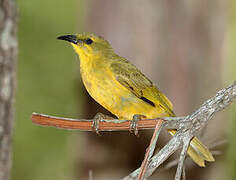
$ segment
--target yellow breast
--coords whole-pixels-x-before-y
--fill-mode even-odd
[[[119,83],[116,79],[115,75],[111,72],[109,63],[105,63],[99,62],[93,59],[91,63],[81,61],[80,68],[82,79],[88,93],[100,104],[109,111],[115,115],[120,119],[132,119],[134,114],[140,114],[145,115],[149,118],[154,118],[158,116],[164,116],[165,112],[161,109],[151,106],[142,100],[138,98],[126,88]]]

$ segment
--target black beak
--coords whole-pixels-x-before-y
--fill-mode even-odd
[[[64,35],[66,36],[61,36],[57,37],[57,39],[62,40],[63,40],[76,44],[78,43],[77,37],[74,35]]]

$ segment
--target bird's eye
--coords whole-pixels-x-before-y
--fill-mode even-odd
[[[93,43],[93,40],[89,38],[85,40],[85,43],[89,45]]]

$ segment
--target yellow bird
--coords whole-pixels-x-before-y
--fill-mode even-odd
[[[172,104],[164,94],[136,67],[124,58],[116,54],[108,42],[101,37],[90,33],[80,33],[82,34],[60,36],[58,39],[70,42],[80,59],[80,70],[83,82],[90,95],[100,104],[120,119],[132,120],[134,115],[140,114],[146,116],[146,118],[155,118],[159,117],[176,116],[172,110]],[[209,150],[194,136],[187,151],[189,155],[195,163],[202,167],[205,167],[205,161],[215,161]],[[167,130],[173,135],[175,134],[176,130]]]

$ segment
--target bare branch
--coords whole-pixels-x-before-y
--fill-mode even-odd
[[[94,120],[82,119],[76,119],[59,117],[36,113],[32,113],[31,120],[32,118],[32,122],[38,125],[47,126],[51,126],[53,127],[66,129],[70,130],[75,129],[73,130],[90,131],[94,131]],[[124,130],[125,131],[130,130],[130,124],[133,123],[129,120],[107,119],[100,119],[99,122],[99,131],[120,131]],[[157,118],[155,119],[142,119],[137,122],[137,126],[138,130],[145,129],[154,129],[156,125],[159,121],[166,121],[161,118]]]
[[[225,140],[220,140],[216,142],[211,145],[209,145],[209,150],[211,150],[212,155],[217,156],[217,155],[221,155],[222,153],[222,151],[218,150],[212,150],[212,149],[217,147],[220,146],[227,144],[227,141]],[[177,165],[178,165],[178,163],[179,159],[175,159],[171,161],[166,164],[160,169],[158,170],[164,171],[173,167]],[[186,159],[191,157],[187,156]]]
[[[184,167],[183,169],[184,165],[184,162],[187,152],[189,145],[189,144],[191,140],[188,135],[185,141],[184,139],[183,149],[182,147],[182,149],[179,160],[176,174],[175,179],[176,180],[180,180],[181,176],[182,171],[183,173]]]
[[[93,172],[90,168],[89,172],[88,176],[89,174],[89,178],[87,179],[92,180],[93,180]]]
[[[227,145],[228,141],[225,139],[221,139],[223,140],[219,140],[209,145],[209,149],[213,149],[217,147]]]
[[[185,177],[184,166],[184,161],[189,143],[192,138],[204,128],[215,113],[222,110],[228,106],[236,97],[236,81],[233,84],[219,91],[215,96],[204,102],[200,108],[191,114],[187,116],[183,117],[168,117],[153,119],[144,119],[137,121],[138,129],[151,129],[155,128],[157,123],[164,120],[163,126],[168,129],[177,129],[176,133],[170,141],[155,155],[148,161],[144,160],[144,161],[148,162],[147,168],[144,168],[142,175],[141,174],[142,179],[147,179],[167,158],[183,146],[183,147],[179,161],[176,175],[175,179],[180,179],[182,171],[184,173],[182,177]],[[62,128],[72,129],[76,129],[88,131],[92,131],[93,120],[79,120],[63,118],[54,117],[40,114],[32,113],[32,122],[41,125],[52,126]],[[127,120],[108,120],[102,119],[99,123],[99,131],[129,130],[131,121]],[[137,179],[140,173],[140,168],[123,178],[123,180]],[[147,156],[153,153],[148,153]]]
[[[141,167],[141,171],[139,175],[138,180],[142,180],[144,175],[145,174],[148,163],[151,157],[152,156],[156,146],[156,143],[162,128],[161,127],[161,126],[163,122],[164,121],[159,121],[157,124],[154,132],[149,146],[145,155],[145,157],[142,163]]]
[[[182,173],[183,180],[186,180],[186,174],[185,165],[183,165],[183,175]]]
[[[212,98],[208,100],[196,111],[190,115],[180,119],[174,123],[170,121],[166,122],[167,126],[171,122],[171,127],[175,126],[178,131],[173,137],[157,154],[153,156],[148,166],[147,171],[144,177],[145,179],[149,177],[155,170],[161,164],[172,154],[183,145],[190,143],[188,141],[200,131],[208,122],[212,118],[213,114],[227,107],[236,97],[236,81],[233,84],[225,88],[220,91]],[[139,168],[124,178],[122,179],[127,180],[132,179],[136,179],[140,172],[140,168]],[[162,118],[166,120],[167,118]]]

